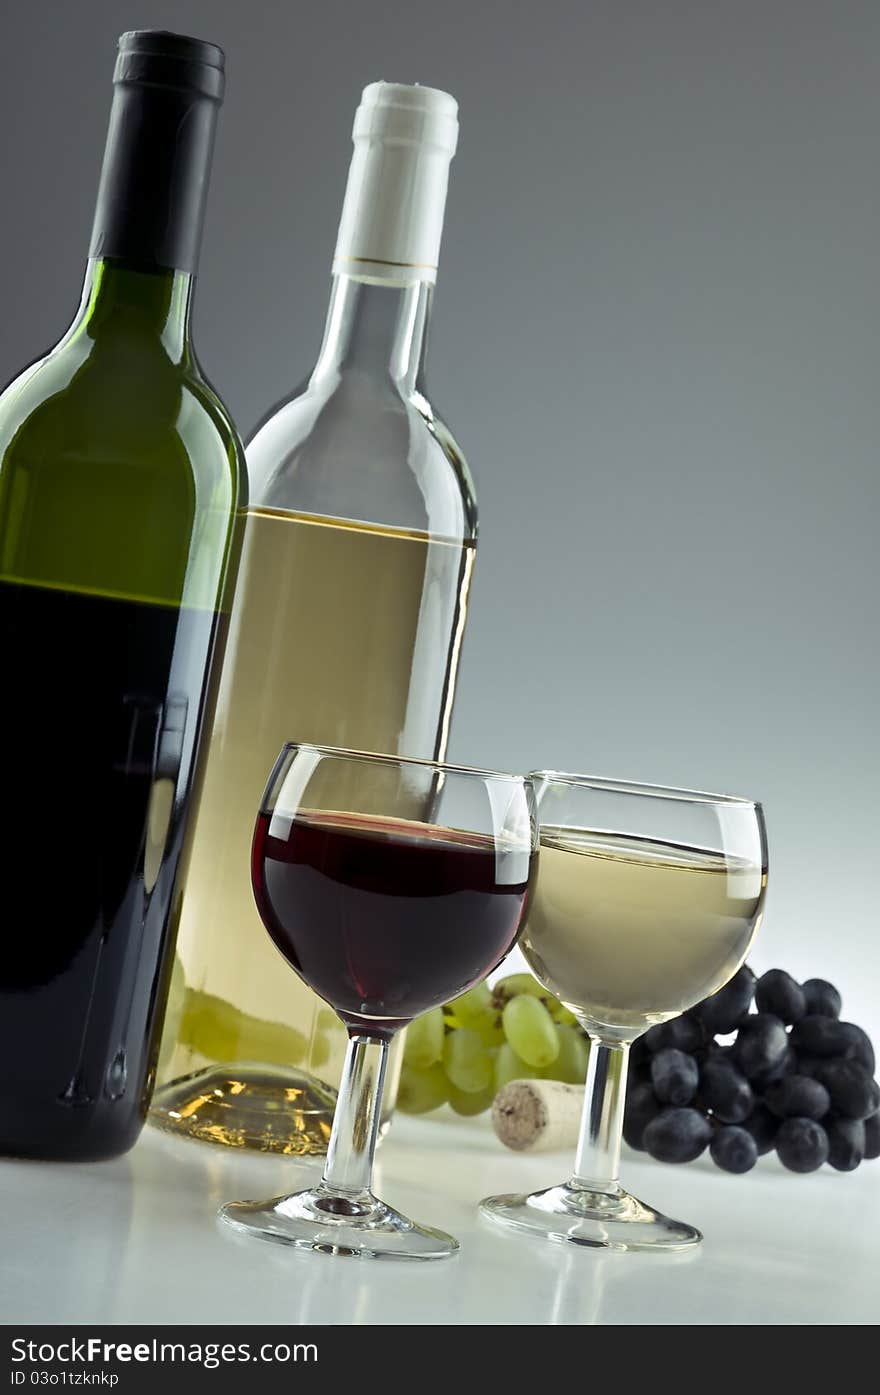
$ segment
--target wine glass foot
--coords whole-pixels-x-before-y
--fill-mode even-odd
[[[450,1257],[458,1251],[460,1245],[453,1237],[439,1230],[419,1225],[388,1206],[368,1192],[345,1196],[334,1193],[322,1186],[262,1202],[244,1201],[230,1203],[220,1208],[219,1217],[237,1232],[323,1254],[360,1258],[436,1259]]]
[[[696,1245],[702,1240],[701,1232],[686,1223],[666,1217],[621,1189],[614,1193],[594,1192],[567,1183],[527,1195],[504,1195],[487,1198],[480,1203],[481,1214],[497,1224],[537,1235],[555,1242],[616,1251],[677,1251]]]

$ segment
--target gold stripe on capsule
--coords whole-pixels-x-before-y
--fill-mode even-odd
[[[335,261],[360,262],[375,265],[383,265],[406,268],[438,270],[437,265],[433,264],[393,261],[392,260],[349,256],[335,257]]]

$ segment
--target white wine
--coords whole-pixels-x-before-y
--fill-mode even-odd
[[[533,971],[569,1008],[596,1024],[634,1036],[652,1024],[670,1019],[721,987],[743,962],[757,927],[766,875],[760,864],[704,849],[575,828],[543,826],[537,883],[520,946]]]
[[[473,545],[443,541],[413,532],[252,508],[246,513],[239,579],[187,874],[177,950],[186,986],[176,1018],[166,1028],[177,1036],[163,1056],[153,1119],[201,1137],[233,1144],[253,1142],[242,1114],[241,1093],[254,1092],[255,1134],[263,1133],[262,1145],[295,1152],[324,1149],[329,1132],[332,1092],[341,1072],[347,1038],[334,1014],[286,967],[264,929],[254,902],[249,873],[251,843],[264,786],[283,743],[294,740],[393,752],[404,749],[432,751],[445,744],[474,554]],[[308,1104],[309,1085],[290,1074],[293,1066],[332,1088]],[[273,1092],[303,1117],[290,1133],[290,1111],[276,1104],[277,1130],[271,1124]]]

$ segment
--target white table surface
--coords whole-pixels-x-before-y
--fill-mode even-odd
[[[665,1166],[630,1153],[624,1159],[624,1179],[641,1198],[702,1228],[704,1245],[682,1256],[600,1254],[500,1232],[478,1217],[474,1203],[488,1192],[529,1189],[562,1180],[572,1160],[567,1154],[516,1155],[497,1143],[486,1117],[464,1121],[441,1113],[421,1120],[398,1116],[377,1167],[377,1191],[412,1216],[452,1231],[463,1245],[457,1258],[429,1263],[375,1262],[316,1256],[237,1236],[214,1219],[222,1200],[279,1194],[316,1175],[317,1166],[172,1139],[148,1128],[130,1155],[109,1163],[65,1166],[7,1161],[0,1163],[4,1216],[0,1287],[0,1320],[8,1323],[281,1323],[384,1324],[871,1323],[880,1317],[880,1159],[844,1176],[826,1168],[805,1178],[786,1172],[770,1157],[744,1178],[721,1174],[706,1157],[686,1167]]]

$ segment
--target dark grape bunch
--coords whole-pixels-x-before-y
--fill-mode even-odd
[[[708,1148],[713,1161],[726,1172],[743,1173],[753,1168],[759,1156],[774,1150],[785,1167],[796,1172],[812,1172],[825,1163],[844,1173],[880,1155],[880,1087],[874,1079],[875,1059],[872,1043],[860,1026],[839,1020],[842,999],[832,984],[817,978],[799,984],[785,971],[773,968],[759,979],[744,965],[726,986],[676,1019],[652,1028],[633,1045],[623,1133],[627,1143],[663,1162],[692,1162]]]

